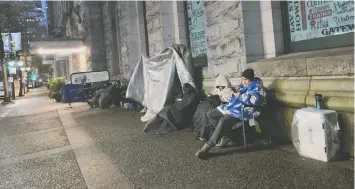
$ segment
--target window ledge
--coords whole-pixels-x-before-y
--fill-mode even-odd
[[[351,47],[344,47],[328,49],[324,50],[320,50],[303,52],[292,53],[283,55],[273,58],[269,58],[256,61],[248,63],[249,64],[261,62],[275,61],[291,59],[300,59],[305,58],[303,59],[314,57],[321,57],[336,56],[350,54],[354,55],[354,46],[349,46]]]
[[[256,74],[262,77],[296,77],[319,76],[329,76],[350,75],[354,74],[354,46],[348,47],[331,49],[314,51],[295,53],[284,55],[277,57],[258,61],[247,64],[247,67],[254,69]]]

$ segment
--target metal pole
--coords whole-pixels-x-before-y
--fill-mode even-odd
[[[12,99],[14,100],[16,99],[15,95],[16,97],[15,92],[15,86],[14,81],[13,79],[12,86]]]
[[[4,43],[2,39],[1,30],[1,25],[0,28],[0,36],[1,34],[0,41],[0,63],[2,64],[3,70],[3,83],[5,94],[4,98],[4,102],[11,102],[9,94],[8,85],[7,70],[5,60],[4,61],[5,56],[4,47]]]
[[[24,40],[23,47],[24,51],[23,49],[25,60],[25,66],[27,69],[28,65],[27,59],[28,41],[29,35],[25,29],[24,36]],[[28,91],[28,80],[27,75],[28,77],[28,72],[27,70],[26,80],[25,80],[26,82],[24,86],[23,87],[24,93],[25,95]],[[25,23],[26,25],[26,29],[28,28],[28,17],[27,15]]]
[[[19,95],[20,97],[24,96],[23,93],[23,85],[22,81],[23,83],[22,78],[23,77],[21,68],[20,67],[19,73],[20,81],[19,79],[20,83],[20,88]]]
[[[10,74],[10,77],[14,78],[12,80],[12,85],[11,83],[12,87],[12,94],[11,92],[12,96],[12,100],[15,100],[15,90],[14,77],[15,79],[14,74]],[[10,45],[9,44],[10,55],[14,55],[13,54],[13,51],[12,38],[10,31],[8,34],[9,35],[9,39]],[[11,56],[10,57],[10,61],[12,61],[14,60],[11,60]],[[17,66],[16,64],[15,66]]]
[[[22,79],[23,75],[22,77],[22,71],[20,66],[19,75],[20,79],[19,80],[20,84],[19,82],[20,86],[19,95],[20,97],[24,96],[23,93],[23,85],[22,81],[23,83]],[[21,27],[21,40],[22,52],[24,52],[24,48],[25,44],[24,36],[25,34],[23,30],[23,27]],[[17,57],[18,60],[20,60],[20,57]],[[21,66],[27,66],[25,65],[27,64],[23,65]]]

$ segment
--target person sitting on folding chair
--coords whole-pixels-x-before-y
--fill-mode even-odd
[[[209,140],[195,155],[200,158],[202,158],[207,155],[211,148],[215,147],[217,143],[236,123],[240,122],[244,119],[252,119],[255,111],[254,107],[243,108],[244,105],[258,105],[262,104],[263,100],[263,87],[258,81],[254,81],[254,69],[246,69],[242,74],[242,84],[235,90],[229,103],[218,107],[209,111],[207,115],[210,121],[215,128],[215,130]]]

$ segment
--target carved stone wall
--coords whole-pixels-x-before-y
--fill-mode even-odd
[[[149,50],[149,55],[153,56],[173,44],[182,44],[186,45],[187,41],[186,36],[187,36],[186,31],[185,14],[184,5],[182,1],[146,1],[146,15],[148,36]]]
[[[147,1],[146,4],[146,18],[148,34],[149,48],[149,54],[150,56],[155,54],[163,50],[164,47],[162,35],[162,29],[161,31],[162,26],[160,16],[160,2],[158,1]]]
[[[81,1],[74,1],[73,5],[78,7],[78,14],[72,12],[66,23],[66,36],[73,38],[82,38],[87,49],[86,52],[86,56],[87,66],[86,70],[90,71],[91,70],[97,71],[100,70],[106,70],[106,52],[103,25],[102,19],[101,2]]]
[[[143,13],[139,12],[142,2],[130,1],[119,1],[117,9],[118,20],[119,32],[119,38],[120,52],[119,50],[120,61],[119,65],[121,71],[120,76],[129,79],[136,65],[139,60],[143,50],[141,46],[146,46],[145,42],[145,38],[141,34],[140,28],[141,28],[140,24],[142,24],[140,18]],[[142,54],[146,54],[145,52]]]
[[[109,71],[111,78],[118,74],[119,74],[119,65],[118,54],[117,42],[118,44],[117,37],[116,18],[117,16],[115,11],[116,9],[116,2],[112,1],[107,1],[102,3],[102,8],[104,31],[105,46],[106,54],[106,58],[107,70]]]
[[[241,1],[209,1],[205,3],[206,34],[208,64],[208,71],[215,76],[220,73],[225,73],[232,77],[240,74],[246,63],[245,47],[243,19]]]
[[[88,34],[85,40],[85,42],[90,49],[91,55],[91,70],[93,71],[97,71],[106,70],[106,52],[105,48],[104,29],[103,21],[102,17],[101,4],[103,2],[86,1],[85,3],[87,7],[86,9],[87,13],[86,14],[85,13],[86,17],[82,19],[87,19],[88,27]]]

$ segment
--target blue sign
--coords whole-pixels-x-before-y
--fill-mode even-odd
[[[192,56],[194,58],[196,57],[205,55],[207,50],[206,48],[205,29],[205,14],[204,1],[191,1],[191,0],[187,2],[188,23],[190,39]]]
[[[30,77],[28,77],[32,80],[37,80],[38,76],[38,74],[37,73],[34,73],[30,74]]]

